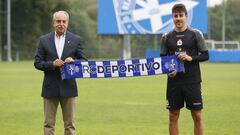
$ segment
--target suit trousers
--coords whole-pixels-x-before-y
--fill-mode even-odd
[[[75,127],[75,120],[76,104],[75,97],[56,97],[52,98],[44,98],[44,118],[45,116],[44,125],[44,135],[54,135],[56,118],[57,109],[60,102],[61,110],[62,108],[62,113],[64,124],[64,135],[74,135],[76,134]]]

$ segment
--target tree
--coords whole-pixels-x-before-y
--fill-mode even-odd
[[[96,58],[98,55],[98,51],[97,47],[98,45],[96,32],[97,26],[96,22],[97,22],[96,18],[97,12],[97,5],[95,1],[91,0],[87,1],[74,1],[74,3],[71,9],[70,10],[70,24],[69,29],[73,32],[81,36],[84,42],[83,43],[86,54],[88,58]]]
[[[240,40],[240,29],[238,25],[240,24],[240,17],[239,13],[240,1],[238,0],[227,0],[226,3],[226,40]],[[219,5],[209,9],[210,31],[211,36],[210,34],[211,39],[218,40],[222,40],[222,34],[221,36],[222,30],[222,15],[223,5]]]
[[[72,3],[65,0],[50,0],[52,1],[46,0],[37,1],[35,0],[12,0],[12,8],[11,6],[12,12],[12,39],[13,55],[15,51],[19,51],[21,60],[22,59],[33,59],[34,54],[37,43],[40,35],[44,34],[50,31],[51,31],[51,29],[52,13],[57,10],[60,9],[68,10],[70,6],[68,6]]]
[[[69,30],[81,36],[85,42],[84,47],[88,58],[106,57],[109,56],[113,58],[121,57],[122,35],[97,35],[97,0],[45,0],[12,0],[12,13],[11,17],[12,23],[12,40],[13,56],[17,50],[20,54],[20,59],[33,59],[34,53],[38,42],[39,36],[52,31],[52,15],[55,11],[60,10],[67,10],[70,14],[70,19]],[[240,40],[240,27],[238,26],[240,23],[240,17],[239,13],[240,1],[238,0],[226,0],[226,40]],[[156,43],[159,44],[159,37],[154,35],[136,35],[131,37],[132,51],[132,57],[137,57],[144,56],[145,52],[147,48],[159,49],[156,47]],[[217,40],[221,40],[222,22],[222,4],[214,7],[209,8],[209,28],[209,32],[211,39]],[[1,30],[2,43],[5,43],[6,35],[6,25],[2,23]],[[5,1],[1,1],[2,9],[5,8],[6,0]],[[6,17],[2,15],[1,22],[6,22]],[[106,51],[101,51],[105,48],[111,48]]]
[[[240,41],[240,26],[239,28],[240,20],[239,9],[240,5],[240,1],[238,0],[228,0],[226,6],[227,4],[227,6],[226,10],[227,8],[226,24],[226,38],[229,40],[236,40]]]

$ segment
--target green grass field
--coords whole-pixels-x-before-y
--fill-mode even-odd
[[[77,135],[168,135],[168,112],[165,108],[165,100],[166,78],[165,74],[164,75],[153,76],[112,79],[78,79],[79,95],[77,99]],[[32,62],[22,62],[4,63],[0,63],[0,134],[5,135],[42,135],[43,115],[43,102],[40,95],[42,82],[43,73],[34,69]],[[204,108],[203,112],[204,126],[204,133],[207,135],[239,135],[240,131],[239,125],[240,125],[240,63],[236,64],[230,63],[201,63],[202,68]],[[189,110],[182,109],[179,123],[181,135],[193,135],[193,124]],[[63,135],[63,125],[60,108],[58,111],[56,127],[56,135]]]

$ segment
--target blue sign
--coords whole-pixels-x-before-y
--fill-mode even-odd
[[[206,0],[98,0],[98,34],[155,34],[166,33],[174,28],[172,17],[172,8],[174,4],[181,3],[186,6],[188,13],[188,24],[190,27],[198,29],[207,35],[208,17],[208,12]]]

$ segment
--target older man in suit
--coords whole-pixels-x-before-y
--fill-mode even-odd
[[[42,36],[40,38],[39,44],[36,50],[34,65],[38,70],[44,71],[44,77],[42,87],[42,96],[44,100],[44,114],[45,118],[44,123],[44,135],[54,135],[57,108],[60,102],[62,110],[65,131],[65,135],[75,135],[75,114],[76,106],[75,97],[78,96],[76,81],[75,79],[68,79],[62,80],[61,78],[60,67],[66,63],[70,63],[75,60],[86,60],[83,50],[80,38],[67,30],[68,26],[69,18],[69,14],[65,11],[58,11],[53,14],[53,26],[55,31]]]

